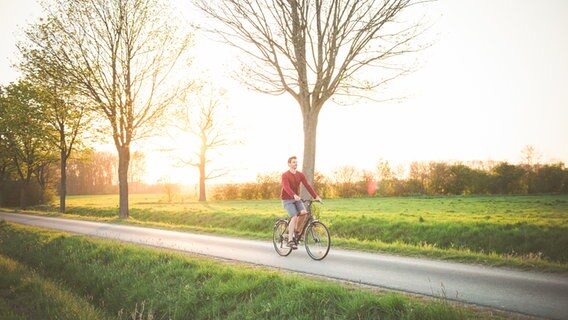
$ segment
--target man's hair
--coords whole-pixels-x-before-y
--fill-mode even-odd
[[[288,158],[288,164],[290,164],[292,160],[297,159],[297,157],[295,156],[290,156],[292,157]]]

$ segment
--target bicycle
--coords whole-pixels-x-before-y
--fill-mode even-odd
[[[329,252],[330,246],[330,236],[329,229],[312,214],[311,205],[317,200],[308,200],[302,199],[305,205],[307,212],[307,216],[299,233],[293,239],[297,246],[300,241],[304,242],[305,249],[310,257],[315,260],[321,260],[325,258]],[[291,218],[284,219],[280,218],[276,220],[273,229],[273,241],[274,247],[277,253],[282,256],[287,256],[291,253],[293,249],[287,246],[288,242],[288,226]]]

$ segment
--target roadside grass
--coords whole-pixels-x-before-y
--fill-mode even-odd
[[[373,292],[339,284],[246,265],[230,264],[169,251],[74,235],[4,222],[0,222],[0,267],[3,287],[0,296],[0,315],[2,319],[14,318],[97,319],[338,319],[504,319],[506,314],[470,308],[449,301],[444,298],[420,299],[389,292]],[[45,313],[54,316],[34,317],[22,312],[6,296],[6,290],[18,290],[17,299],[33,301],[39,297],[38,310],[63,313]],[[76,314],[77,306],[89,312]],[[61,309],[54,301],[63,301]],[[34,283],[30,287],[21,283]]]
[[[543,195],[539,196],[467,196],[331,199],[315,207],[318,216],[331,229],[333,246],[345,248],[413,256],[419,256],[464,262],[550,271],[568,271],[568,209],[568,195]],[[186,200],[175,203],[167,203],[162,195],[130,195],[130,218],[127,222],[118,220],[118,195],[99,196],[72,196],[67,199],[67,214],[57,214],[57,206],[37,207],[35,213],[75,218],[92,219],[116,223],[128,223],[162,228],[211,233],[269,240],[275,218],[283,216],[284,212],[278,200],[267,200],[211,201],[204,203]]]
[[[67,319],[71,320],[80,319],[107,319],[102,312],[96,309],[84,299],[57,284],[52,281],[44,279],[29,268],[7,257],[0,255],[0,318],[5,319]]]

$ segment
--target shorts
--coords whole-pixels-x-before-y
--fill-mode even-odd
[[[295,216],[302,211],[306,209],[302,201],[290,200],[282,200],[283,207],[285,208],[288,213],[289,218],[290,217],[294,217]]]

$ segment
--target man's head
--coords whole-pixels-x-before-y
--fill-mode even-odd
[[[297,157],[295,156],[290,156],[292,157],[288,158],[288,165],[292,170],[296,170],[297,166]]]

